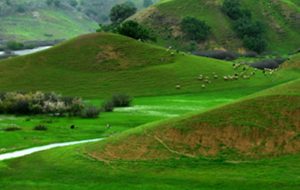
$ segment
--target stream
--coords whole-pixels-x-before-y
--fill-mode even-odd
[[[97,138],[99,139],[94,139],[77,141],[61,143],[57,143],[41,146],[30,148],[13,152],[10,153],[0,154],[0,161],[7,160],[15,158],[23,157],[31,154],[47,150],[54,149],[54,148],[70,146],[80,144],[88,143],[93,142],[97,142],[103,140],[103,138]]]

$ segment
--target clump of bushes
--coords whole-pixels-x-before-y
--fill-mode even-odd
[[[7,93],[1,93],[0,98],[0,113],[22,115],[48,114],[61,116],[66,115],[79,115],[84,107],[82,100],[80,98],[66,97],[53,93],[48,93],[36,92],[32,93],[18,92],[11,92]]]
[[[267,47],[267,43],[265,39],[264,38],[265,29],[262,23],[258,22],[259,21],[254,22],[250,11],[246,9],[241,9],[240,1],[238,0],[225,0],[222,7],[223,12],[234,21],[233,26],[233,28],[239,37],[243,40],[244,46],[250,50],[260,53],[264,51]]]
[[[19,42],[13,41],[9,41],[8,43],[7,41],[6,47],[7,45],[7,49],[12,50],[20,50],[24,48],[24,44]]]
[[[132,104],[132,100],[133,100],[129,95],[123,94],[115,94],[117,95],[113,95],[111,99],[104,102],[102,106],[102,110],[106,112],[111,112],[117,107],[130,107]]]
[[[102,105],[102,110],[106,112],[113,112],[114,108],[114,103],[110,100],[105,101]]]
[[[208,57],[217,59],[226,60],[234,60],[238,58],[239,56],[239,55],[233,52],[220,50],[216,50],[212,51],[198,52],[196,52],[192,53],[199,56],[201,56]]]
[[[49,129],[44,125],[38,125],[33,128],[33,129],[37,131],[46,131]]]
[[[113,102],[114,107],[127,107],[131,106],[132,100],[133,99],[129,96],[125,94],[115,94],[117,95],[113,95],[112,100],[112,104]]]
[[[96,118],[98,117],[100,113],[100,109],[96,107],[92,106],[91,106],[84,108],[81,115],[83,118]]]
[[[270,59],[256,62],[251,64],[252,67],[259,69],[274,69],[278,68],[281,64],[285,62],[288,59],[281,58],[278,58],[274,59]]]
[[[187,38],[191,40],[198,41],[205,41],[208,37],[210,33],[211,29],[205,22],[197,19],[193,17],[185,17],[181,22],[181,29],[184,33]]]
[[[17,126],[11,126],[7,127],[3,130],[9,132],[22,130],[21,127]]]
[[[123,23],[117,27],[117,32],[122,35],[126,36],[139,40],[144,40],[142,41],[149,40],[155,40],[154,37],[152,37],[149,30],[143,26],[138,23],[134,21],[130,20]]]

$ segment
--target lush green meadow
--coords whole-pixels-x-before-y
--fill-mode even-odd
[[[111,113],[101,113],[98,119],[84,119],[76,117],[52,117],[47,115],[23,116],[0,115],[0,154],[26,148],[52,143],[106,137],[105,141],[89,144],[54,149],[11,160],[0,161],[0,188],[5,190],[16,189],[47,189],[51,190],[70,189],[74,190],[89,189],[140,189],[144,190],[163,189],[177,190],[188,189],[241,189],[247,190],[258,189],[299,190],[300,178],[299,151],[297,145],[299,137],[298,125],[299,105],[299,55],[291,56],[289,61],[276,71],[260,71],[243,65],[235,69],[232,62],[194,56],[158,47],[117,35],[100,33],[83,36],[64,43],[51,49],[36,54],[0,61],[0,89],[4,91],[14,91],[18,90],[31,91],[40,90],[48,92],[53,91],[67,95],[83,97],[86,104],[100,106],[105,99],[116,93],[125,93],[134,97],[133,107],[119,108]],[[253,139],[261,134],[272,134],[275,150],[282,149],[281,144],[276,144],[276,137],[286,131],[292,137],[285,142],[296,144],[289,153],[279,151],[262,157],[256,153],[245,158],[250,149],[242,157],[234,151],[235,145],[248,139],[253,145]],[[211,139],[218,147],[225,147],[227,151],[221,151],[214,155],[207,155],[192,151],[202,146],[190,147],[192,139],[202,137]],[[48,127],[48,131],[37,131],[32,128],[40,123]],[[227,132],[228,138],[223,136],[222,129],[229,126],[237,130]],[[19,126],[21,130],[8,132],[3,129],[10,126]],[[262,132],[251,136],[252,129]],[[283,120],[279,123],[286,126],[277,126],[278,118]],[[205,125],[204,135],[198,132]],[[227,79],[233,76],[239,76],[235,79]],[[75,125],[75,129],[70,129],[70,125]],[[235,138],[241,134],[243,139]],[[112,127],[106,129],[107,123]],[[224,137],[227,143],[223,143]]]

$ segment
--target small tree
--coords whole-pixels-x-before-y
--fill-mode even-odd
[[[186,37],[190,39],[191,40],[199,41],[203,41],[207,39],[210,33],[211,28],[204,22],[192,17],[187,17],[183,19],[181,23],[181,28],[184,33],[185,33]]]
[[[135,4],[131,3],[126,2],[128,3],[119,4],[114,6],[111,10],[110,14],[110,18],[113,23],[120,23],[122,22],[129,17],[136,13],[137,9],[134,5]]]
[[[149,30],[138,23],[130,20],[131,21],[127,21],[120,25],[117,30],[119,34],[121,34],[135,39],[146,40],[152,39]]]

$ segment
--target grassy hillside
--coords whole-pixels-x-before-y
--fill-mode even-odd
[[[11,14],[6,16],[2,16],[0,20],[0,27],[1,25],[0,34],[1,38],[7,41],[11,40],[22,41],[28,41],[32,40],[37,41],[49,40],[64,39],[68,39],[76,36],[81,34],[93,32],[97,27],[97,23],[91,20],[82,14],[75,12],[69,11],[65,11],[58,9],[50,8],[46,8],[30,12],[23,13],[19,13]]]
[[[163,45],[174,45],[175,47],[187,50],[191,48],[190,42],[182,38],[182,33],[179,25],[182,18],[189,16],[195,17],[206,22],[212,28],[212,34],[210,38],[207,42],[198,44],[198,49],[226,49],[243,51],[243,47],[241,42],[237,37],[235,33],[232,29],[232,21],[221,11],[222,0],[204,1],[206,0],[188,0],[184,1],[176,0],[166,0],[161,2],[154,6],[149,8],[137,14],[132,18],[154,29],[159,38],[158,42]],[[299,6],[296,1],[278,0],[265,0],[257,2],[249,0],[242,0],[242,7],[250,10],[253,15],[253,19],[262,22],[266,28],[266,33],[265,37],[268,43],[268,50],[284,53],[293,51],[299,47],[299,43],[300,35],[298,18],[300,13],[299,10]]]
[[[212,59],[193,56],[181,53],[171,52],[159,47],[136,41],[132,39],[114,34],[99,33],[82,36],[69,41],[48,50],[34,54],[5,60],[0,62],[0,91],[6,91],[21,90],[28,91],[32,90],[53,91],[59,92],[67,95],[87,97],[89,98],[104,97],[119,92],[124,93],[128,93],[134,96],[159,95],[209,91],[243,87],[258,88],[263,88],[294,79],[299,73],[295,71],[288,71],[276,72],[272,75],[263,75],[261,71],[256,71],[247,67],[234,70],[232,64],[228,62]],[[227,81],[222,78],[225,76],[233,75],[238,74],[240,80],[233,80]],[[198,80],[199,75],[208,79]],[[182,88],[175,88],[178,84]]]
[[[156,124],[151,124],[128,131],[105,142],[98,143],[87,148],[89,155],[96,159],[103,160],[142,160],[167,159],[184,157],[191,158],[207,157],[216,159],[219,158],[233,160],[267,157],[285,154],[294,154],[300,152],[300,141],[299,137],[300,125],[300,93],[299,89],[300,85],[300,79],[286,84],[272,88],[262,93],[234,103],[216,108],[200,114],[191,114]]]
[[[10,0],[6,1],[0,2],[0,36],[1,40],[0,43],[10,41],[8,40],[25,41],[44,41],[62,39],[68,39],[83,34],[95,31],[98,27],[98,23],[110,23],[109,14],[111,9],[114,5],[126,2],[126,0],[112,0],[108,1],[104,0],[74,0],[76,1],[68,0],[53,1],[39,0]],[[132,2],[140,9],[144,8],[143,5],[143,0],[133,0]]]

